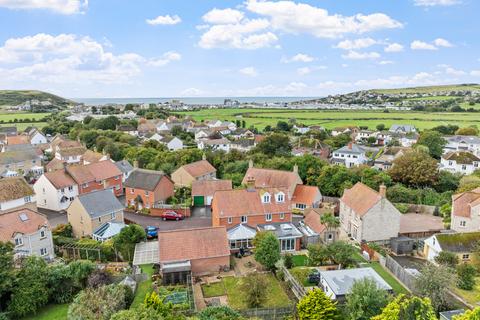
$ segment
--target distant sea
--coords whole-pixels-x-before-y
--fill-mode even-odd
[[[72,98],[73,101],[79,102],[88,105],[122,104],[134,103],[138,104],[149,103],[162,103],[169,102],[173,100],[179,100],[186,104],[194,104],[203,105],[214,104],[216,105],[223,104],[225,99],[237,100],[241,103],[285,103],[303,100],[315,99],[313,97],[174,97],[170,98]]]

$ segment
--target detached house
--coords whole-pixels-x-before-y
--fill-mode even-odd
[[[55,257],[51,230],[46,216],[27,208],[0,214],[0,242],[10,242],[14,244],[14,255],[15,259],[33,255],[39,256],[49,260]]]
[[[414,133],[416,132],[416,128],[415,127],[411,125],[395,124],[390,127],[389,131],[393,133],[404,133],[402,134]]]
[[[35,194],[32,188],[26,182],[23,177],[15,177],[11,178],[6,178],[0,179],[0,215],[7,212],[23,208],[27,208],[29,209],[36,210],[36,199]]]
[[[109,189],[113,189],[116,196],[123,195],[122,173],[113,162],[109,161],[103,161],[82,166],[68,166],[65,170],[73,179],[78,185],[79,194],[87,193],[98,190]]]
[[[141,169],[135,168],[125,182],[125,186],[126,206],[133,206],[137,209],[147,208],[147,209],[156,207],[156,205],[165,203],[167,199],[174,195],[174,182],[166,175],[160,171]]]
[[[412,149],[409,148],[399,147],[388,147],[390,148],[386,148],[382,155],[376,159],[375,159],[374,163],[374,167],[380,170],[381,171],[385,171],[391,169],[393,165],[393,161],[402,156],[408,151]]]
[[[216,178],[216,170],[204,157],[203,160],[184,165],[179,168],[172,173],[171,177],[176,186],[183,187],[190,187],[194,181],[205,180],[211,180]]]
[[[367,163],[368,159],[366,155],[366,152],[364,148],[358,145],[350,143],[348,145],[334,151],[333,150],[331,162],[334,164],[347,166],[345,167],[349,168],[359,166]]]
[[[469,152],[449,152],[446,154],[442,155],[440,165],[440,170],[448,171],[454,173],[458,173],[468,175],[472,174],[474,171],[479,169],[480,162],[480,158],[473,154]]]
[[[426,259],[432,262],[435,262],[435,257],[439,255],[441,251],[451,252],[457,255],[457,256],[461,262],[466,263],[470,262],[474,259],[474,255],[477,245],[480,240],[480,232],[471,232],[469,233],[442,233],[434,235],[424,241],[424,249],[423,254]]]
[[[38,199],[37,207],[55,211],[63,211],[67,209],[72,201],[79,195],[78,185],[70,175],[64,170],[56,170],[58,171],[48,172],[44,174],[38,179],[34,185],[34,189]]]
[[[44,171],[42,164],[42,157],[41,152],[34,148],[30,147],[23,150],[2,152],[0,154],[0,174],[2,177],[21,176],[31,174],[35,177],[40,176]]]
[[[461,152],[470,152],[477,156],[480,156],[480,137],[476,136],[469,136],[455,135],[453,136],[449,136],[444,139],[448,142],[447,143],[444,148],[444,153],[460,151]]]
[[[386,199],[386,187],[382,185],[379,192],[374,190],[360,182],[349,189],[346,189],[340,201],[340,222],[342,232],[346,235],[359,243],[364,241],[369,242],[385,242],[390,241],[390,238],[397,237],[400,231],[400,226],[401,214],[391,202]]]
[[[480,188],[477,188],[468,192],[452,195],[451,229],[460,232],[469,232],[480,231]]]
[[[36,128],[34,128],[32,127],[25,131],[25,132],[29,137],[31,146],[32,145],[36,145],[49,143],[45,135],[42,133]]]

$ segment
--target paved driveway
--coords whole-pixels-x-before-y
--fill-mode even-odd
[[[207,217],[193,217],[178,221],[163,221],[161,218],[135,214],[126,212],[124,214],[124,218],[140,225],[144,227],[149,226],[157,226],[159,229],[159,231],[166,231],[180,229],[188,229],[193,228],[206,227],[211,226],[211,218]]]

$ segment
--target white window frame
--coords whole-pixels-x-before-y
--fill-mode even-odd
[[[40,250],[40,254],[41,256],[45,256],[48,255],[48,251],[47,248],[41,248]]]
[[[285,213],[281,212],[283,213],[280,213],[280,219],[283,220],[285,219]]]
[[[241,223],[248,223],[248,216],[244,215],[242,216],[241,217]]]
[[[265,221],[269,222],[272,221],[272,213],[266,213],[265,216]]]
[[[23,242],[23,238],[21,237],[16,237],[14,241],[15,243],[15,247],[18,247],[23,245],[24,244]]]
[[[232,224],[233,220],[232,217],[228,217],[227,219],[227,223],[230,224]]]
[[[46,238],[46,234],[45,230],[41,230],[40,233],[40,237],[41,239]]]

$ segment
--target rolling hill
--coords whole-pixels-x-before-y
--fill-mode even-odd
[[[400,93],[409,94],[427,94],[437,92],[441,92],[464,91],[480,91],[480,84],[459,84],[457,85],[446,85],[430,86],[412,87],[406,88],[384,89],[378,89],[368,90],[369,92],[381,94],[402,94]]]
[[[46,101],[50,101],[54,107],[65,107],[70,104],[74,104],[76,102],[49,93],[40,91],[32,90],[0,90],[0,106],[15,106],[26,102],[31,100]]]

